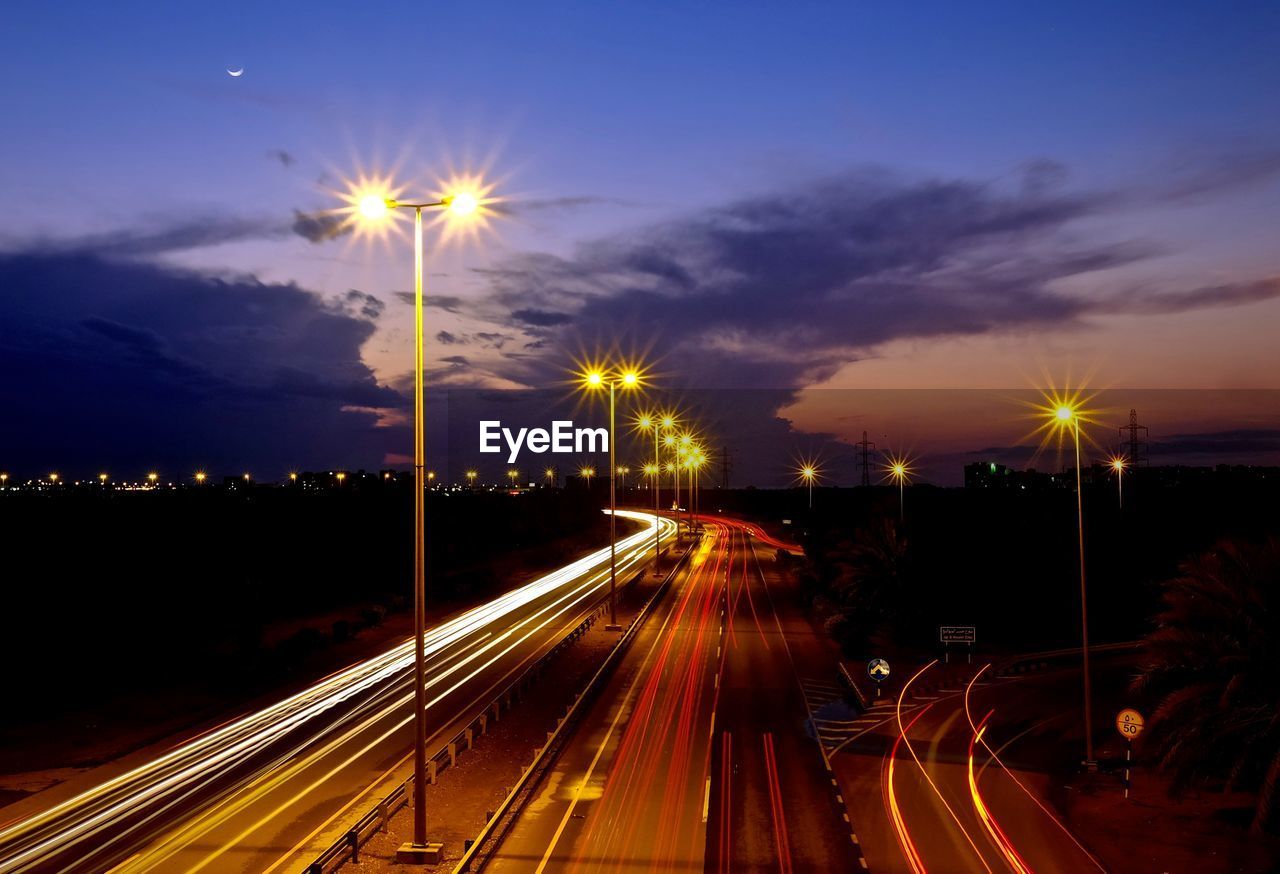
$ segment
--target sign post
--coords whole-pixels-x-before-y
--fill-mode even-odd
[[[972,663],[972,647],[976,640],[976,627],[969,625],[945,625],[939,627],[939,638],[944,647],[944,661],[949,664],[949,657],[950,645],[954,643],[964,643],[967,647],[967,657],[968,663]]]
[[[1145,719],[1139,711],[1131,708],[1125,708],[1117,714],[1115,722],[1117,730],[1126,742],[1126,749],[1124,775],[1124,797],[1129,799],[1131,784],[1131,761],[1132,741],[1140,735],[1145,727]]]
[[[875,658],[868,662],[867,669],[868,676],[876,683],[876,697],[879,698],[881,690],[881,682],[890,675],[890,666],[888,662],[881,658]]]

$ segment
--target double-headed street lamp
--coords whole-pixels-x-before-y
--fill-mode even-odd
[[[581,374],[581,385],[588,390],[608,389],[609,411],[608,440],[609,444],[610,552],[610,591],[609,598],[610,620],[605,630],[618,631],[622,629],[617,620],[616,587],[616,485],[617,473],[615,432],[616,418],[616,394],[618,389],[631,390],[641,387],[642,377],[638,369],[624,366],[608,368],[589,368]]]
[[[662,468],[659,455],[660,437],[664,431],[670,439],[674,440],[670,433],[676,424],[674,416],[670,414],[659,414],[647,413],[639,416],[636,420],[636,428],[641,431],[652,431],[654,452],[653,463],[645,465],[644,471],[650,478],[650,482],[654,492],[653,497],[655,520],[655,544],[654,571],[655,575],[661,573],[658,569],[660,550],[660,534],[656,519],[659,512]]]
[[[360,191],[356,189],[346,199],[359,219],[371,225],[384,225],[396,209],[411,209],[414,214],[414,312],[415,318],[414,459],[415,553],[414,604],[415,663],[414,704],[415,708],[414,785],[414,830],[412,842],[399,847],[396,858],[405,862],[434,862],[440,859],[442,845],[427,842],[425,789],[426,785],[426,749],[425,568],[425,488],[423,258],[423,211],[430,209],[443,209],[448,217],[461,219],[476,215],[482,207],[481,196],[471,191],[456,191],[438,200],[422,202],[403,202],[382,191]],[[474,482],[474,472],[468,471],[468,479]]]

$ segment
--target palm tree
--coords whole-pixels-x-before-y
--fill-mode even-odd
[[[1142,745],[1155,754],[1161,768],[1171,774],[1174,790],[1193,785],[1219,784],[1227,791],[1258,789],[1253,831],[1273,829],[1280,809],[1280,541],[1273,537],[1259,544],[1224,540],[1207,552],[1183,563],[1178,576],[1165,584],[1156,627],[1146,638],[1144,663],[1132,686],[1134,692],[1154,699],[1155,709]]]
[[[829,551],[825,558],[830,571],[827,588],[836,608],[826,623],[827,629],[838,637],[846,653],[864,653],[872,638],[900,621],[904,613],[910,612],[910,595],[906,590],[906,581],[909,576],[907,544],[894,520],[887,519],[857,532],[854,541],[842,541]]]

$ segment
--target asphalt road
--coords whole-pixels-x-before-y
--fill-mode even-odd
[[[817,743],[806,732],[807,706],[770,587],[780,582],[771,564],[773,549],[733,520],[704,519],[708,533],[695,556],[632,643],[630,650],[484,871],[488,872],[763,871],[794,872],[858,870],[848,825],[842,816]]]
[[[987,665],[942,665],[933,663],[911,678],[896,697],[886,698],[858,719],[830,757],[851,804],[871,869],[877,872],[1073,872],[1105,871],[1083,842],[1063,824],[1047,800],[1050,789],[1047,763],[1061,758],[1063,742],[1074,743],[1080,688],[1079,671],[1066,669],[1039,676],[996,678]]]
[[[341,823],[349,808],[390,772],[403,766],[412,743],[412,639],[382,655],[349,667],[272,706],[228,722],[50,808],[0,827],[0,871],[145,871],[224,872],[292,870],[327,841],[326,831]],[[432,751],[447,741],[485,704],[591,611],[608,585],[609,550],[603,549],[427,631],[429,716]],[[619,574],[652,556],[652,514],[619,513],[646,526],[618,543]],[[672,522],[660,521],[665,536],[674,531]]]

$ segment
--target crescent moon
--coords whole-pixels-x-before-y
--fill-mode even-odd
[[[235,70],[229,68],[225,71],[232,77],[237,78],[243,75],[244,71],[244,68],[240,68]]]

